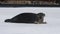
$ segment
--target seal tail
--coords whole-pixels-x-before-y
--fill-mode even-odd
[[[11,19],[6,19],[5,22],[11,22]]]

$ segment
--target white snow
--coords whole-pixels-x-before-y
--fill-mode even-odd
[[[60,8],[56,7],[58,8],[54,7],[56,8],[52,7],[54,8],[50,7],[26,7],[12,8],[1,8],[0,6],[0,34],[60,34]],[[30,24],[16,23],[5,23],[4,20],[7,19],[14,17],[16,15],[20,14],[21,13],[25,13],[23,12],[28,12],[37,13],[42,12],[46,14],[44,22],[45,21],[48,23],[46,24]]]

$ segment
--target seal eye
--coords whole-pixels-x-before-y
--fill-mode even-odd
[[[37,14],[39,18],[40,16],[40,18],[45,16],[45,14],[43,13],[39,13]]]

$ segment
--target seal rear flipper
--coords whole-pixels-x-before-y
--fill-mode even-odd
[[[11,19],[6,19],[5,22],[11,22]]]

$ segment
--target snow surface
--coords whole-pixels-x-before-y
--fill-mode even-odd
[[[0,8],[0,34],[60,34],[60,8],[56,7],[58,8],[54,7],[56,8],[52,7],[54,8],[50,7],[46,8],[48,7],[28,7],[30,8],[26,7],[21,7],[19,8]],[[21,13],[25,13],[23,12],[28,12],[37,13],[42,12],[46,14],[44,22],[45,21],[48,23],[46,24],[32,24],[18,23],[5,23],[4,20],[7,19],[14,17],[16,15],[20,14]]]

